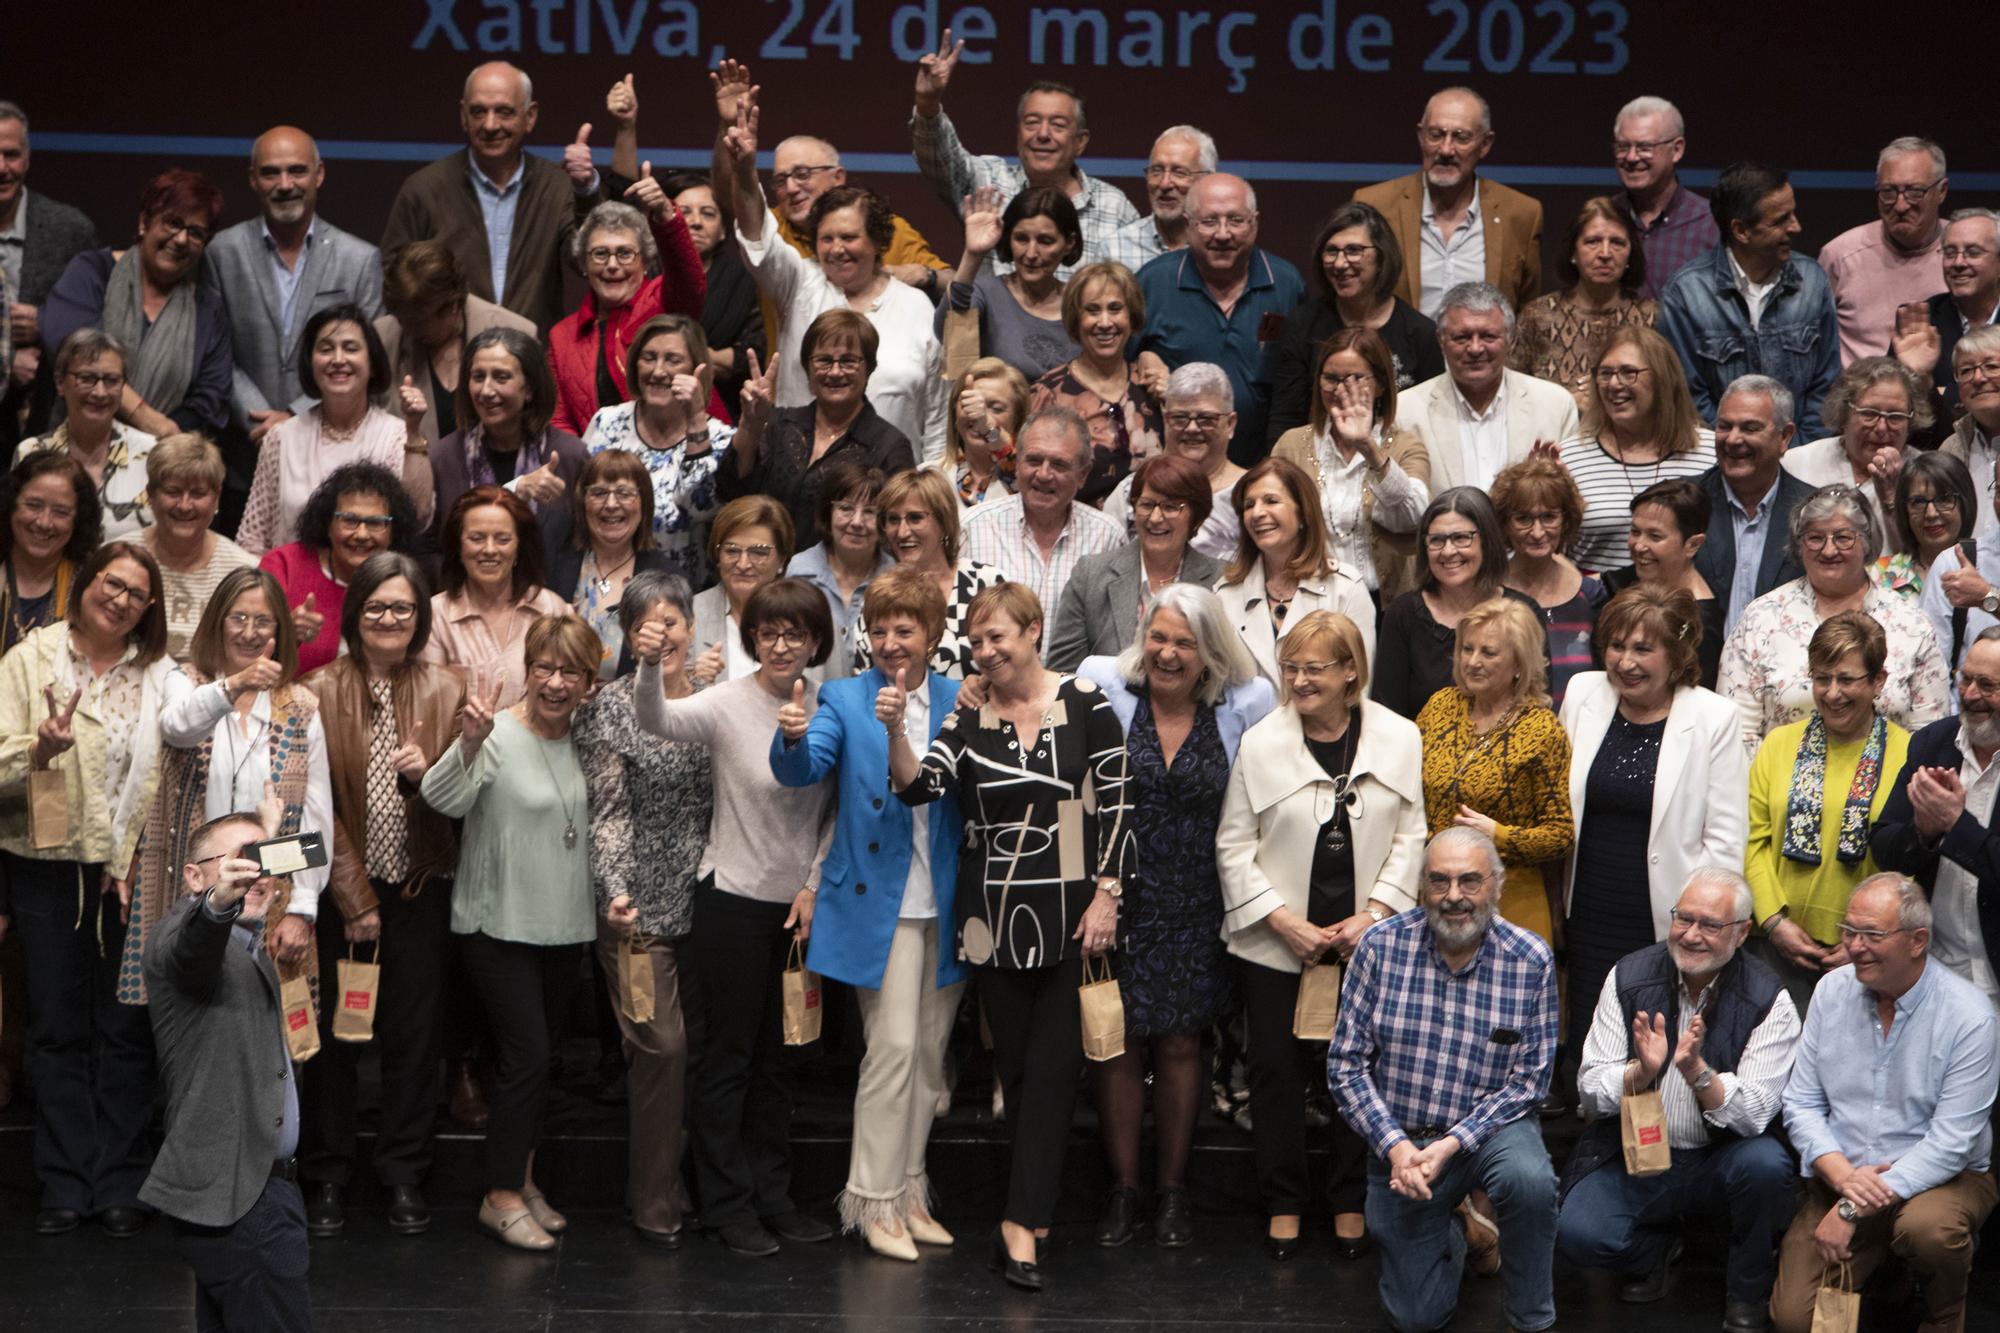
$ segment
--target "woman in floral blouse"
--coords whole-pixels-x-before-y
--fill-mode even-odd
[[[117,538],[135,534],[153,522],[148,500],[146,459],[156,437],[116,420],[126,379],[127,349],[118,339],[95,328],[83,328],[66,337],[55,357],[55,384],[66,408],[65,420],[50,433],[22,442],[15,456],[18,461],[47,450],[67,454],[85,468],[96,487],[102,509],[104,537]]]
[[[1093,458],[1077,498],[1096,505],[1128,474],[1134,464],[1160,451],[1163,431],[1161,405],[1150,389],[1132,376],[1125,357],[1128,344],[1144,328],[1145,303],[1135,278],[1122,264],[1104,261],[1078,269],[1064,290],[1061,305],[1063,329],[1081,350],[1075,358],[1044,373],[1033,385],[1030,414],[1055,404],[1076,410],[1089,427]]]

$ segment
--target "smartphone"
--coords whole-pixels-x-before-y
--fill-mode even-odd
[[[265,875],[291,875],[307,869],[323,867],[328,864],[328,856],[323,835],[315,830],[246,844],[239,853],[243,859],[255,861]]]

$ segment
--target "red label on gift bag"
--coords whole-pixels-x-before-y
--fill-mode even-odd
[[[369,992],[361,990],[351,990],[346,993],[344,1004],[347,1009],[364,1010],[370,1008],[372,1003],[372,996]]]
[[[1638,1131],[1639,1140],[1642,1145],[1651,1146],[1660,1142],[1662,1137],[1661,1129],[1657,1126],[1641,1126]]]

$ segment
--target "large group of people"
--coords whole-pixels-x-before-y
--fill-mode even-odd
[[[459,101],[466,146],[407,179],[377,248],[322,219],[319,147],[289,125],[258,137],[248,166],[259,214],[226,227],[216,186],[180,168],[145,183],[134,244],[103,249],[83,215],[26,189],[28,115],[0,100],[0,305],[8,309],[0,487],[0,964],[26,1067],[0,1038],[0,1101],[33,1089],[39,1235],[172,1217],[208,1328],[305,1328],[305,1236],[339,1232],[357,1162],[358,1042],[381,1052],[381,1127],[372,1159],[396,1233],[420,1234],[441,1101],[486,1127],[479,1224],[508,1247],[552,1251],[568,1225],[536,1175],[554,1052],[592,975],[628,1066],[631,1226],[669,1250],[698,1222],[749,1257],[835,1234],[791,1180],[789,1062],[801,970],[852,992],[863,1046],[838,1227],[893,1260],[955,1243],[924,1151],[966,1042],[985,1040],[1012,1154],[991,1263],[1008,1285],[1039,1292],[1078,1092],[1088,1081],[1111,1183],[1092,1239],[1195,1243],[1187,1161],[1208,1087],[1249,1126],[1269,1256],[1294,1259],[1315,1206],[1308,1144],[1330,1145],[1335,1253],[1380,1256],[1380,1303],[1397,1330],[1443,1328],[1467,1270],[1501,1276],[1508,1322],[1530,1333],[1556,1321],[1556,1260],[1615,1273],[1628,1302],[1665,1296],[1689,1216],[1718,1215],[1729,1236],[1724,1329],[1805,1333],[1821,1287],[1900,1266],[1927,1329],[1962,1328],[1974,1238],[1991,1211],[2000,1014],[2000,866],[1992,838],[2000,729],[2000,212],[1947,210],[1943,149],[1899,137],[1876,164],[1878,214],[1807,258],[1786,172],[1739,161],[1704,200],[1676,179],[1687,131],[1671,102],[1640,96],[1611,117],[1618,184],[1570,220],[1544,291],[1541,203],[1483,176],[1494,113],[1472,88],[1443,89],[1420,112],[1417,171],[1334,202],[1301,269],[1260,243],[1256,192],[1193,125],[1165,129],[1146,160],[1147,213],[1076,163],[1090,136],[1076,90],[1035,81],[1017,104],[1015,156],[975,155],[942,107],[963,43],[920,60],[909,127],[918,170],[965,224],[955,268],[819,137],[784,138],[759,172],[765,92],[731,59],[678,112],[716,112],[713,169],[661,177],[639,160],[635,79],[604,98],[618,143],[601,167],[582,132],[555,159],[525,152],[540,110],[520,69],[481,64]],[[359,949],[381,969],[369,1028],[336,980]],[[1578,1115],[1583,1136],[1559,1176],[1540,1122]],[[1085,1034],[1113,980],[1124,1030]]]

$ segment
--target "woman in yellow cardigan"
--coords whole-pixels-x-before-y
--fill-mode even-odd
[[[1749,830],[1745,870],[1754,892],[1754,916],[1764,937],[1765,957],[1778,971],[1802,1013],[1821,974],[1849,961],[1837,929],[1854,886],[1879,870],[1869,852],[1869,834],[1906,759],[1909,733],[1877,712],[1876,700],[1886,681],[1887,638],[1880,624],[1864,612],[1848,611],[1827,618],[1809,640],[1808,660],[1815,711],[1809,718],[1773,729],[1762,741],[1750,769]]]

